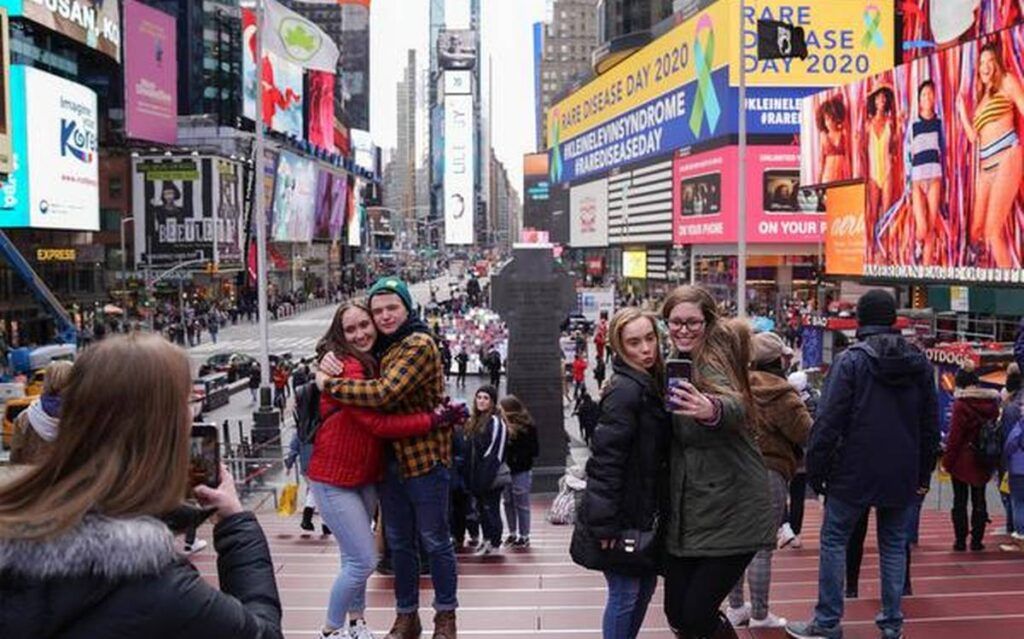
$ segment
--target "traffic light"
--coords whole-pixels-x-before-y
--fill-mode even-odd
[[[212,262],[207,262],[204,269],[207,274],[215,274],[219,273],[219,266],[217,263],[210,261]]]

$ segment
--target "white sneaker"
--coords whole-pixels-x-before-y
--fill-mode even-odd
[[[489,541],[484,541],[480,546],[475,552],[474,555],[479,557],[488,556],[497,553],[498,549],[493,546]]]
[[[353,625],[349,625],[347,637],[351,639],[376,639],[368,627],[365,621],[360,619]]]
[[[747,603],[737,609],[729,605],[726,609],[725,614],[729,622],[735,627],[739,627],[745,625],[751,621],[752,608],[751,604]]]
[[[778,529],[777,536],[777,545],[779,549],[785,548],[791,544],[796,537],[789,523],[785,523]]]
[[[343,628],[339,628],[327,634],[325,634],[323,630],[317,632],[316,639],[350,639],[350,635],[347,629]]]
[[[802,548],[802,544],[801,540],[799,536],[795,536],[788,546],[789,548],[798,549]]]
[[[769,612],[766,617],[762,619],[750,618],[749,623],[749,628],[778,628],[785,627],[788,621],[783,617],[779,617]]]
[[[1010,536],[1014,541],[1019,542],[1024,542],[1024,535],[1021,534],[1015,531],[1010,534]]]
[[[205,540],[197,539],[191,545],[187,544],[183,548],[185,555],[190,555],[195,554],[206,548],[208,544]]]

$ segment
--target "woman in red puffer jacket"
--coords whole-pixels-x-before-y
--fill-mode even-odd
[[[377,506],[377,483],[383,475],[383,451],[389,440],[422,435],[453,420],[451,410],[406,415],[388,414],[338,403],[324,393],[320,398],[321,425],[316,434],[308,473],[313,493],[323,519],[335,537],[344,558],[341,570],[331,591],[326,621],[321,632],[325,638],[370,637],[364,615],[367,581],[377,564],[376,543],[370,526]],[[376,375],[378,365],[370,354],[378,333],[367,308],[350,301],[339,308],[328,332],[317,346],[318,362],[326,352],[331,351],[344,362],[344,378],[365,379]]]
[[[994,470],[992,463],[980,458],[973,445],[985,424],[998,421],[999,415],[1000,397],[998,391],[979,387],[979,377],[970,361],[957,373],[956,382],[957,387],[950,429],[941,465],[951,474],[954,494],[952,513],[955,537],[954,550],[965,551],[968,528],[967,505],[968,497],[971,502],[970,533],[972,550],[982,550],[984,546],[982,542],[988,517],[985,494],[985,488]]]

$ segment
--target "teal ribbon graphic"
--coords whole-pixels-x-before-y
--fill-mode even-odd
[[[551,114],[550,139],[552,148],[551,153],[549,175],[552,183],[557,183],[561,181],[563,169],[563,161],[560,146],[560,112],[556,109]]]
[[[865,48],[873,44],[877,48],[884,48],[884,39],[880,31],[881,19],[882,18],[881,11],[875,4],[866,6],[863,16],[863,20],[866,27],[866,31],[861,40],[861,46]]]
[[[713,25],[709,16],[705,14],[698,22],[694,45],[694,55],[695,69],[697,76],[697,92],[689,122],[690,128],[695,137],[699,137],[700,133],[702,120],[706,117],[710,133],[714,133],[721,114],[721,109],[712,79],[712,70],[715,40]],[[708,30],[708,35],[703,45],[700,40],[701,33]]]

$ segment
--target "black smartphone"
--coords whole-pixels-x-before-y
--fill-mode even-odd
[[[190,447],[190,482],[191,486],[205,485],[212,488],[220,486],[220,463],[218,433],[216,426],[206,425],[194,425],[191,430]]]
[[[670,397],[671,389],[682,381],[692,382],[692,363],[691,359],[680,358],[676,359],[670,359],[666,361],[666,398]],[[671,401],[667,399],[666,403],[670,411],[675,409]]]

